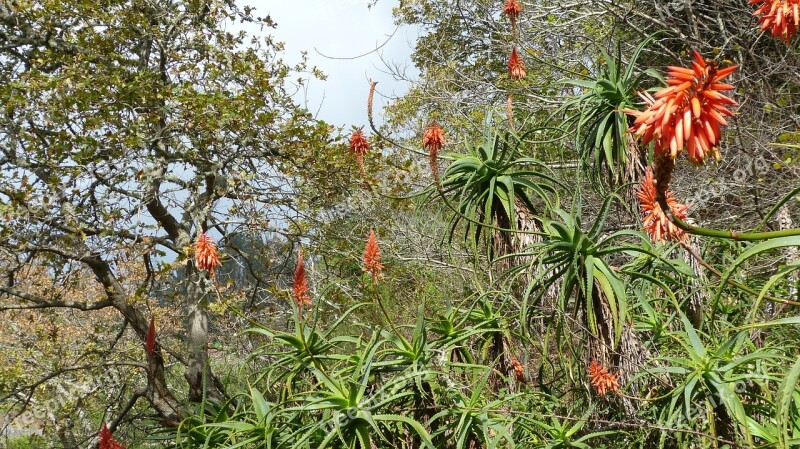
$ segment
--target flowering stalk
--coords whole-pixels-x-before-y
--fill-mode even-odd
[[[623,111],[637,117],[630,131],[641,137],[643,144],[655,143],[655,156],[675,159],[685,147],[691,164],[702,165],[707,157],[711,157],[718,160],[720,156],[718,147],[721,141],[721,128],[728,124],[726,118],[734,115],[730,108],[739,104],[721,92],[732,90],[734,86],[720,82],[738,69],[738,65],[719,69],[713,61],[708,62],[695,50],[691,68],[677,67],[673,66],[669,67],[669,77],[666,81],[669,86],[656,92],[653,98],[647,93],[640,94],[649,108],[643,112],[630,110]]]
[[[373,81],[370,81],[370,89],[368,99],[368,122],[374,135],[393,146],[409,152],[421,155],[426,155],[424,152],[402,145],[381,133],[379,129],[375,125],[373,118],[373,100],[377,82]]]
[[[427,128],[423,136],[423,147],[429,151],[429,159],[431,171],[437,186],[437,188],[440,188],[438,153],[446,143],[443,130],[439,124],[434,121]]]
[[[593,360],[588,370],[591,384],[596,390],[601,397],[603,397],[608,393],[616,393],[619,386],[617,378],[617,374],[612,374],[595,360]]]
[[[381,298],[380,291],[378,287],[378,281],[382,276],[382,271],[384,267],[381,263],[381,258],[380,251],[374,231],[374,228],[370,228],[370,233],[362,257],[364,266],[363,271],[369,273],[371,277],[376,301],[384,317],[394,333],[399,336],[400,334],[395,327],[393,322],[384,305]]]
[[[776,231],[756,232],[725,231],[690,225],[685,222],[685,209],[679,208],[674,211],[670,205],[675,203],[668,188],[674,166],[674,159],[662,157],[656,159],[655,168],[655,200],[666,219],[675,227],[688,234],[741,241],[758,241],[781,237],[800,236],[800,228],[788,229]]]
[[[199,234],[195,243],[195,258],[196,264],[199,269],[208,271],[210,276],[214,279],[215,273],[215,269],[222,264],[221,263],[217,248],[211,236],[206,233]]]
[[[117,442],[113,437],[111,432],[108,428],[106,424],[104,423],[98,435],[98,449],[125,449],[124,446]]]
[[[769,30],[774,37],[779,38],[788,44],[790,43],[800,27],[800,0],[750,0],[749,5],[763,4],[752,14],[760,18],[758,22],[761,26],[762,31]]]
[[[509,128],[513,131],[515,130],[514,122],[513,109],[513,93],[509,92],[506,103],[506,110],[507,120]]]
[[[681,245],[687,253],[688,253],[702,266],[721,279],[725,279],[725,275],[707,262],[702,257],[690,244],[685,243],[681,243]],[[727,277],[727,283],[734,287],[758,297],[762,293],[748,286],[739,283]],[[763,298],[770,301],[785,304],[796,306],[800,306],[800,302],[779,298],[769,295],[764,295]]]
[[[783,237],[800,236],[800,228],[763,232],[751,232],[725,231],[713,229],[690,225],[674,215],[669,209],[667,199],[664,195],[659,194],[656,201],[661,205],[662,209],[667,211],[667,216],[673,225],[690,234],[702,236],[729,239],[740,241],[757,241]]]

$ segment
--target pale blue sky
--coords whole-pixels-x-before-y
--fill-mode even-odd
[[[311,80],[305,95],[298,96],[298,101],[304,101],[312,112],[320,111],[318,117],[336,126],[363,125],[367,123],[366,103],[370,78],[379,82],[375,102],[376,122],[382,122],[380,111],[382,105],[388,100],[380,96],[399,96],[407,91],[407,83],[395,80],[387,72],[381,57],[388,62],[408,67],[408,73],[415,76],[417,72],[412,66],[409,59],[416,36],[416,29],[408,27],[397,28],[393,21],[391,10],[397,5],[395,0],[380,0],[371,10],[367,6],[368,0],[241,0],[238,4],[256,7],[256,16],[262,17],[269,14],[279,27],[271,31],[276,38],[286,44],[284,59],[289,64],[299,61],[302,51],[306,51],[311,65],[319,67],[328,77],[327,81]],[[332,59],[324,57],[349,58],[364,54],[385,43],[391,34],[395,33],[388,43],[375,53],[355,59]],[[260,33],[259,29],[249,29],[253,33]]]

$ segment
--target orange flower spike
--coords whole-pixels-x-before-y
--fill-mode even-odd
[[[363,262],[364,266],[363,271],[369,273],[372,277],[374,282],[381,278],[384,266],[380,263],[381,259],[380,251],[373,228],[371,228],[368,240],[363,253]]]
[[[773,37],[779,38],[789,44],[796,34],[800,25],[800,0],[750,0],[749,5],[761,5],[752,15],[759,17],[759,23],[763,32],[769,30]]]
[[[298,256],[298,260],[293,280],[293,297],[298,307],[309,306],[312,304],[307,284],[307,279],[302,251],[299,251]]]
[[[516,356],[511,356],[511,363],[514,374],[517,381],[521,383],[525,383],[526,381],[525,375],[524,368]]]
[[[196,264],[199,269],[208,271],[212,278],[214,277],[216,268],[222,264],[215,244],[212,238],[207,233],[203,233],[198,236],[195,245],[195,256]]]
[[[610,373],[595,360],[593,360],[588,371],[591,385],[595,388],[599,395],[604,397],[608,393],[617,393],[619,386],[617,378],[617,374]]]
[[[503,12],[507,15],[512,22],[515,23],[522,11],[520,4],[515,0],[506,0],[505,5]]]
[[[438,165],[438,153],[446,143],[443,130],[439,124],[433,121],[427,128],[423,136],[423,147],[428,150],[429,154],[431,170],[438,185],[439,180]]]
[[[364,164],[364,157],[370,149],[370,145],[362,129],[358,129],[352,133],[350,140],[350,153],[355,156],[363,175],[365,175]]]
[[[667,87],[658,91],[652,97],[646,94],[640,94],[648,107],[644,112],[637,113],[625,112],[637,117],[629,131],[639,136],[645,145],[654,142],[656,157],[665,156],[676,158],[684,148],[687,148],[690,162],[694,164],[703,164],[707,156],[719,154],[717,148],[721,141],[721,127],[728,125],[725,116],[734,116],[729,107],[738,105],[735,101],[721,93],[735,88],[731,85],[720,82],[736,70],[737,65],[718,70],[715,63],[706,61],[696,50],[693,54],[692,68],[668,66]]]
[[[423,136],[423,147],[428,150],[438,152],[446,143],[443,130],[437,122],[432,122],[427,128]]]
[[[145,341],[145,350],[148,355],[152,355],[155,353],[156,345],[156,338],[155,325],[154,318],[151,318],[148,330]]]
[[[651,169],[647,168],[644,178],[639,188],[637,195],[640,201],[640,210],[643,215],[643,226],[650,236],[653,241],[662,243],[666,240],[670,240],[678,242],[684,241],[688,237],[683,230],[674,225],[663,211],[660,205],[657,201],[656,182]],[[667,194],[667,203],[670,207],[672,214],[682,220],[686,220],[687,216],[688,206],[677,202],[673,193],[668,191]],[[690,152],[697,151],[694,144],[690,143],[689,148]]]
[[[121,444],[114,440],[112,434],[107,427],[108,426],[104,423],[99,433],[98,438],[98,449],[126,449]]]
[[[359,129],[352,133],[350,140],[350,153],[362,158],[370,149],[370,145],[366,138],[363,130]]]
[[[519,55],[516,48],[513,48],[508,64],[509,74],[512,80],[520,80],[526,78],[526,69],[523,61]]]

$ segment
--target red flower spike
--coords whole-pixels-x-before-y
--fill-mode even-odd
[[[608,393],[617,393],[619,386],[617,378],[617,374],[613,374],[609,372],[595,360],[593,360],[588,371],[591,384],[602,398]]]
[[[643,215],[643,226],[650,236],[653,241],[662,243],[666,240],[681,242],[686,242],[688,237],[686,233],[671,222],[657,201],[657,196],[656,181],[651,170],[648,166],[645,176],[638,190],[637,195],[640,201],[640,210]],[[672,191],[666,191],[666,199],[668,204],[673,215],[681,220],[686,220],[687,216],[688,206],[677,202]]]
[[[359,129],[352,133],[350,140],[350,153],[355,156],[363,172],[364,157],[370,149],[370,145],[366,138],[363,130]]]
[[[423,136],[423,147],[428,150],[429,154],[431,170],[438,185],[439,178],[438,167],[438,153],[446,143],[443,130],[439,124],[433,121],[427,128]]]
[[[364,266],[363,271],[369,273],[372,277],[374,281],[381,278],[384,266],[380,263],[381,259],[380,250],[378,246],[376,237],[373,228],[371,228],[368,240],[363,253],[363,262]]]
[[[304,266],[304,262],[302,250],[298,254],[298,260],[293,281],[293,298],[301,310],[303,306],[310,306],[312,303],[309,293],[306,274]]]
[[[525,66],[523,61],[519,55],[516,48],[513,48],[508,65],[509,75],[513,80],[520,80],[526,78],[526,71]]]
[[[156,340],[155,325],[154,318],[151,318],[147,334],[146,335],[145,346],[145,350],[148,355],[153,355],[155,352],[156,344]]]
[[[761,5],[752,15],[759,17],[758,21],[762,31],[770,31],[774,38],[778,38],[789,44],[795,35],[800,27],[800,0],[750,0],[749,5]]]
[[[112,434],[107,427],[108,426],[104,423],[99,433],[98,438],[98,449],[126,449],[121,444],[114,440]]]
[[[515,23],[522,11],[520,4],[515,0],[506,0],[505,5],[503,12],[507,15],[512,22]]]
[[[220,258],[215,244],[212,238],[207,233],[203,233],[198,236],[195,245],[195,258],[197,266],[199,269],[208,271],[212,278],[214,277],[216,267],[221,266]]]
[[[629,131],[641,137],[643,144],[655,143],[655,156],[675,158],[686,147],[690,163],[702,165],[708,157],[719,159],[718,147],[721,141],[721,128],[727,125],[726,118],[734,115],[730,108],[739,104],[720,92],[735,89],[732,85],[720,83],[739,67],[733,66],[719,70],[714,62],[706,62],[699,53],[695,52],[692,68],[676,67],[668,67],[667,87],[657,92],[652,96],[646,93],[639,94],[649,107],[643,112],[626,110],[626,112],[637,117]]]

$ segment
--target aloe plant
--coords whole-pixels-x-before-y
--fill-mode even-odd
[[[559,111],[566,114],[564,125],[575,135],[575,145],[584,168],[591,176],[600,186],[605,185],[611,188],[638,180],[644,172],[644,168],[647,164],[647,153],[638,147],[633,137],[628,134],[630,122],[625,109],[636,109],[641,101],[636,94],[645,79],[649,76],[661,78],[655,70],[647,70],[636,74],[637,62],[641,53],[652,40],[652,36],[643,41],[634,51],[626,66],[619,46],[613,58],[601,47],[602,63],[598,66],[595,78],[563,80],[564,84],[586,89],[584,93],[565,102]]]
[[[672,336],[682,350],[682,354],[662,357],[663,366],[653,368],[650,372],[668,374],[677,383],[669,395],[669,405],[663,409],[665,421],[674,426],[683,420],[711,416],[714,431],[720,438],[730,441],[734,439],[735,425],[743,430],[744,435],[752,444],[747,407],[743,397],[752,394],[758,398],[757,389],[764,389],[766,382],[779,380],[769,373],[769,369],[782,355],[766,349],[756,349],[744,332],[738,332],[729,338],[705,337],[711,344],[705,344],[699,333],[685,315],[680,315],[684,330],[674,332]],[[747,389],[756,391],[748,393]]]
[[[516,251],[525,244],[526,239],[518,237],[515,241],[514,233],[529,233],[537,231],[539,219],[536,215],[551,207],[557,199],[555,186],[560,185],[545,164],[533,158],[521,156],[522,139],[509,132],[503,135],[491,128],[491,120],[487,119],[483,142],[470,148],[467,154],[446,154],[442,156],[453,161],[445,171],[442,187],[444,196],[454,192],[457,203],[453,208],[454,213],[450,223],[450,239],[454,236],[457,225],[464,220],[466,224],[466,235],[477,243],[484,231],[492,231],[489,240],[489,252],[500,259]]]

